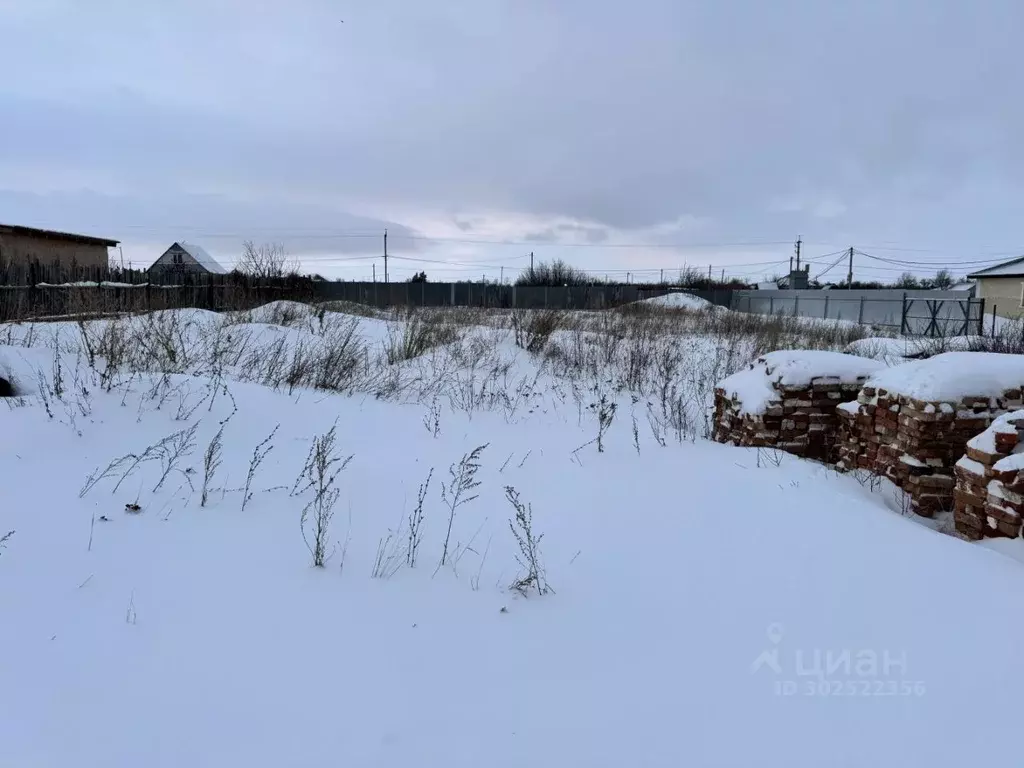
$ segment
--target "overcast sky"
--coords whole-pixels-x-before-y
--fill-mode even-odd
[[[0,0],[0,221],[99,234],[124,241],[124,259],[144,264],[176,239],[197,241],[230,265],[243,239],[283,241],[308,267],[333,276],[368,277],[386,227],[394,256],[391,273],[401,279],[422,268],[438,279],[520,270],[532,249],[539,258],[562,257],[597,272],[659,270],[693,264],[753,277],[785,266],[798,233],[812,259],[848,246],[894,261],[992,260],[1024,252],[1024,63],[1020,44],[1024,7],[1020,0],[631,0],[267,0]],[[903,266],[860,258],[857,277],[891,277]]]

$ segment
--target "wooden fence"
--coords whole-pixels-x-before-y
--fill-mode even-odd
[[[612,285],[551,286],[518,286],[489,283],[383,283],[331,282],[296,276],[266,280],[236,272],[225,275],[163,274],[154,277],[142,271],[93,269],[35,264],[0,272],[0,322],[36,319],[84,318],[125,313],[187,307],[221,311],[252,308],[275,300],[314,301],[343,301],[379,307],[458,307],[589,310],[612,308],[674,292],[666,286]],[[718,305],[729,306],[732,290],[686,291]]]
[[[8,272],[5,280],[0,280],[0,322],[34,319],[84,318],[125,313],[189,307],[220,311],[250,308],[276,300],[310,301],[316,297],[315,280],[296,276],[279,279],[260,279],[245,274],[209,275],[178,274],[151,281],[145,271],[82,269],[71,267],[45,266],[34,264],[15,273]]]

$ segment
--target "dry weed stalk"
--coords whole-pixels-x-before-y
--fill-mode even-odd
[[[478,497],[473,491],[480,486],[480,482],[475,478],[480,468],[480,457],[489,444],[485,444],[475,448],[469,453],[464,455],[458,463],[451,465],[449,470],[450,478],[449,483],[441,485],[441,494],[442,500],[448,508],[449,516],[442,554],[438,567],[438,570],[448,562],[450,541],[453,524],[458,510]]]
[[[305,481],[304,490],[313,490],[313,499],[304,507],[300,517],[300,528],[304,541],[312,556],[314,567],[323,567],[332,554],[330,546],[330,526],[334,513],[334,507],[340,495],[340,490],[336,484],[338,476],[348,465],[354,456],[343,457],[337,451],[336,427],[332,426],[328,432],[315,438],[298,482]]]

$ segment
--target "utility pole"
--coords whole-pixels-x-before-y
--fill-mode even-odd
[[[721,282],[724,283],[725,281],[725,270],[723,267],[722,272]]]
[[[373,276],[373,282],[376,283],[376,277],[375,264],[376,263],[372,264]]]
[[[387,259],[388,259],[387,246],[387,229],[384,229],[384,282],[388,283],[389,281]]]
[[[500,268],[500,283],[504,285],[503,270],[504,270],[503,266],[501,267]]]
[[[709,282],[711,280],[712,272],[712,265],[709,264],[708,271],[708,278]]]
[[[660,271],[660,278],[659,283],[664,283],[664,271],[663,267]]]
[[[798,238],[795,244],[796,260],[796,270],[800,272],[800,263],[801,249],[802,239],[798,234]]]
[[[853,276],[853,264],[854,248],[850,246],[848,253],[849,258],[848,277],[848,288],[852,288]]]
[[[530,271],[531,283],[534,277],[534,254],[531,250],[530,257]]]

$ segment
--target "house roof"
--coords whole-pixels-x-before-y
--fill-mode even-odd
[[[71,242],[87,245],[96,245],[110,247],[116,247],[120,241],[96,237],[50,230],[14,225],[0,224],[0,236],[5,234]]]
[[[190,255],[193,259],[210,273],[219,274],[227,274],[227,270],[221,265],[204,249],[199,245],[183,242],[176,243]]]
[[[1010,261],[969,274],[966,278],[970,279],[992,277],[1009,277],[1024,276],[1024,255]]]

